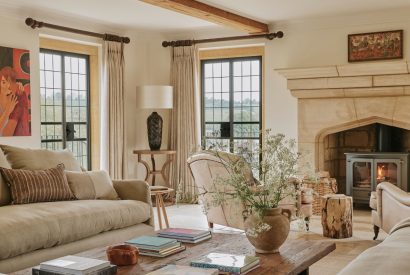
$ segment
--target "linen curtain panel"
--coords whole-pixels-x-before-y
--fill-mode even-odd
[[[103,129],[105,136],[101,143],[102,152],[106,152],[102,167],[108,170],[108,171],[112,179],[123,179],[126,173],[125,168],[126,170],[124,143],[125,138],[124,121],[124,47],[123,43],[108,41],[104,41],[104,63],[105,89],[105,98],[102,103],[103,107],[103,112],[102,116],[105,121],[102,125],[106,125],[106,129]]]
[[[193,201],[195,198],[195,190],[192,177],[186,162],[191,152],[195,150],[198,144],[197,141],[196,104],[196,51],[194,46],[189,47],[173,47],[171,66],[171,84],[174,90],[173,99],[173,108],[171,112],[170,137],[170,144],[172,149],[176,150],[176,160],[171,167],[171,173],[173,188],[178,191],[180,195],[183,195],[183,200]]]

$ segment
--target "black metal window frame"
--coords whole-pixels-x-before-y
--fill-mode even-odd
[[[225,140],[229,138],[225,137],[206,137],[206,124],[220,124],[226,122],[205,122],[205,93],[206,95],[205,86],[205,64],[212,64],[220,62],[229,62],[229,126],[230,130],[229,145],[229,151],[234,153],[234,140],[259,140],[259,146],[261,146],[263,141],[261,133],[258,137],[234,137],[234,124],[259,124],[259,134],[262,130],[263,108],[262,104],[263,96],[263,61],[262,56],[248,56],[244,57],[222,58],[201,60],[201,133],[202,139],[205,143],[207,139]],[[245,121],[238,121],[234,122],[234,76],[233,65],[235,61],[259,61],[259,122]]]
[[[71,57],[84,58],[86,61],[86,71],[87,79],[86,84],[87,94],[87,103],[86,122],[74,122],[74,124],[83,125],[87,125],[87,138],[74,138],[69,141],[87,141],[87,169],[90,170],[91,168],[91,146],[90,142],[91,140],[90,99],[90,72],[89,55],[75,53],[57,50],[48,49],[40,48],[40,53],[57,55],[61,55],[61,73],[62,113],[62,122],[45,122],[41,121],[41,125],[62,125],[62,139],[41,139],[41,143],[58,142],[62,142],[64,150],[67,146],[67,131],[66,110],[66,101],[65,70],[65,57]],[[49,71],[44,69],[43,71]],[[44,106],[48,106],[46,103]]]

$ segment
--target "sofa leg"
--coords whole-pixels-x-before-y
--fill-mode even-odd
[[[208,227],[212,229],[214,228],[214,224],[212,222],[208,222]]]
[[[378,236],[380,228],[377,226],[375,224],[373,230],[374,228],[374,236],[373,240],[376,240]]]
[[[306,227],[306,230],[309,231],[310,229],[309,230],[310,217],[305,217],[304,219]]]

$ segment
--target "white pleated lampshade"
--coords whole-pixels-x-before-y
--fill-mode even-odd
[[[136,102],[137,108],[146,109],[173,109],[173,87],[171,86],[149,85],[144,86],[137,86]]]

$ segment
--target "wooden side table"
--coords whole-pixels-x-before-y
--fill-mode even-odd
[[[353,230],[352,229],[353,202],[352,197],[341,194],[334,194],[332,195],[326,195],[321,197],[322,215],[321,219],[323,231],[323,236],[337,239],[346,238],[352,237]]]
[[[175,190],[173,189],[164,187],[164,189],[158,189],[152,188],[150,189],[151,193],[151,196],[155,196],[156,201],[156,205],[160,229],[163,229],[161,211],[162,209],[162,213],[166,227],[164,228],[169,228],[169,224],[167,215],[163,199],[163,195],[169,194]]]
[[[156,176],[157,174],[161,175],[165,182],[168,186],[171,186],[169,179],[169,178],[166,174],[166,169],[171,163],[174,159],[176,152],[175,150],[159,150],[155,151],[147,150],[134,150],[133,153],[138,155],[138,162],[144,165],[146,169],[146,174],[145,181],[148,181],[149,177],[152,176],[152,180],[151,182],[153,186],[155,186],[155,182]],[[157,170],[155,160],[155,156],[157,155],[165,155],[167,158],[161,169],[162,170]],[[142,155],[151,155],[152,170],[149,165],[146,161],[142,160]]]

